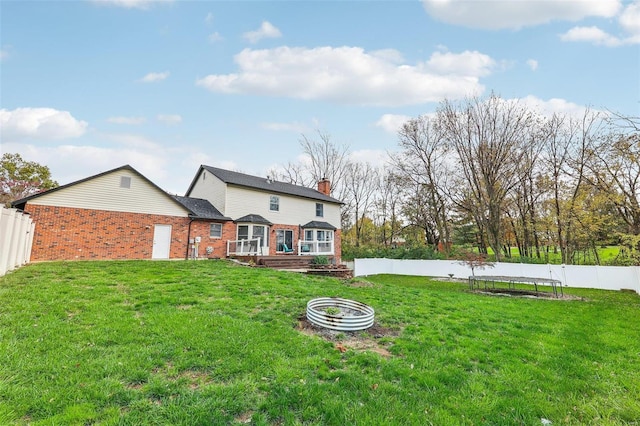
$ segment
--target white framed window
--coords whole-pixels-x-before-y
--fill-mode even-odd
[[[285,229],[278,229],[274,232],[276,232],[276,252],[290,252],[293,248],[293,231]]]
[[[270,211],[279,211],[279,197],[277,196],[272,196],[274,195],[270,196],[270,203],[269,205]]]
[[[269,237],[268,226],[262,225],[252,224],[247,225],[238,225],[237,230],[237,240],[246,240],[250,239],[260,238],[260,247],[268,247],[269,243]]]
[[[316,217],[323,217],[323,204],[321,203],[316,203]]]
[[[319,241],[332,241],[333,239],[333,231],[325,230],[317,230],[316,233],[316,240]]]
[[[221,238],[222,236],[222,224],[220,223],[211,223],[210,226],[210,238]]]

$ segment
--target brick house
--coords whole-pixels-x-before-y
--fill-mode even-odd
[[[326,222],[307,224],[309,230],[331,232],[330,238],[323,232],[316,234],[307,233],[309,240],[295,248],[283,250],[285,244],[302,235],[298,224],[279,221],[274,225],[266,218],[260,215],[261,210],[239,214],[239,208],[227,208],[234,216],[226,215],[206,197],[198,197],[197,193],[207,193],[208,185],[198,185],[196,181],[208,167],[202,166],[188,191],[187,197],[170,195],[130,166],[126,165],[115,169],[15,201],[13,206],[30,214],[36,226],[30,261],[61,260],[131,259],[219,258],[239,254],[259,255],[300,253],[313,254],[322,251],[339,258],[339,230]],[[283,184],[275,197],[283,197],[283,206],[298,205],[296,198],[303,204],[329,203],[332,207],[327,209],[333,220],[333,209],[337,208],[339,221],[340,202],[312,189]],[[250,207],[258,206],[264,196],[257,190],[247,192],[243,201],[236,199],[233,189],[224,200],[223,207],[240,204]],[[260,226],[264,226],[263,241],[256,240]],[[269,242],[282,240],[286,242],[269,246]],[[223,171],[231,175],[249,176],[233,172]],[[213,188],[213,193],[218,194],[223,188]],[[310,213],[309,218],[317,217]],[[309,198],[312,193],[316,199]]]
[[[227,256],[236,256],[248,254],[260,256],[301,255],[325,255],[339,262],[341,250],[340,214],[342,202],[330,196],[330,182],[323,178],[315,189],[203,165],[197,172],[185,196],[208,200],[222,215],[233,218],[235,225],[235,235],[227,239]]]

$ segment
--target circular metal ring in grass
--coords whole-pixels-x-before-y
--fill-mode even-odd
[[[364,330],[372,326],[374,322],[374,308],[359,302],[347,299],[337,298],[318,298],[309,301],[307,304],[307,319],[313,324],[330,329],[342,331],[353,331]]]

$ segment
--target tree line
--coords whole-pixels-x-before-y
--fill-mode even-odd
[[[398,150],[389,153],[387,162],[382,168],[350,160],[348,147],[335,144],[327,133],[318,131],[316,139],[303,136],[300,142],[306,160],[287,164],[283,170],[271,172],[274,178],[309,186],[324,177],[331,179],[332,195],[345,202],[342,215],[343,247],[370,247],[423,246],[448,255],[457,247],[464,246],[485,254],[491,251],[498,261],[511,257],[516,249],[521,257],[547,262],[551,253],[558,253],[563,264],[577,263],[580,255],[589,255],[595,263],[600,263],[598,248],[603,245],[617,245],[623,248],[617,260],[622,264],[640,264],[640,119],[588,108],[581,116],[557,113],[545,115],[522,102],[492,95],[487,98],[469,98],[459,102],[443,101],[434,113],[410,119],[398,131]]]

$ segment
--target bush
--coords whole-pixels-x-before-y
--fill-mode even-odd
[[[345,260],[352,260],[356,258],[379,258],[402,259],[421,259],[425,260],[440,259],[445,259],[444,255],[436,251],[430,246],[420,245],[396,247],[360,247],[350,246],[345,244],[342,248],[342,258]]]
[[[327,256],[325,256],[319,255],[321,256],[316,256],[312,259],[311,264],[318,265],[327,265],[329,264],[329,260]]]

